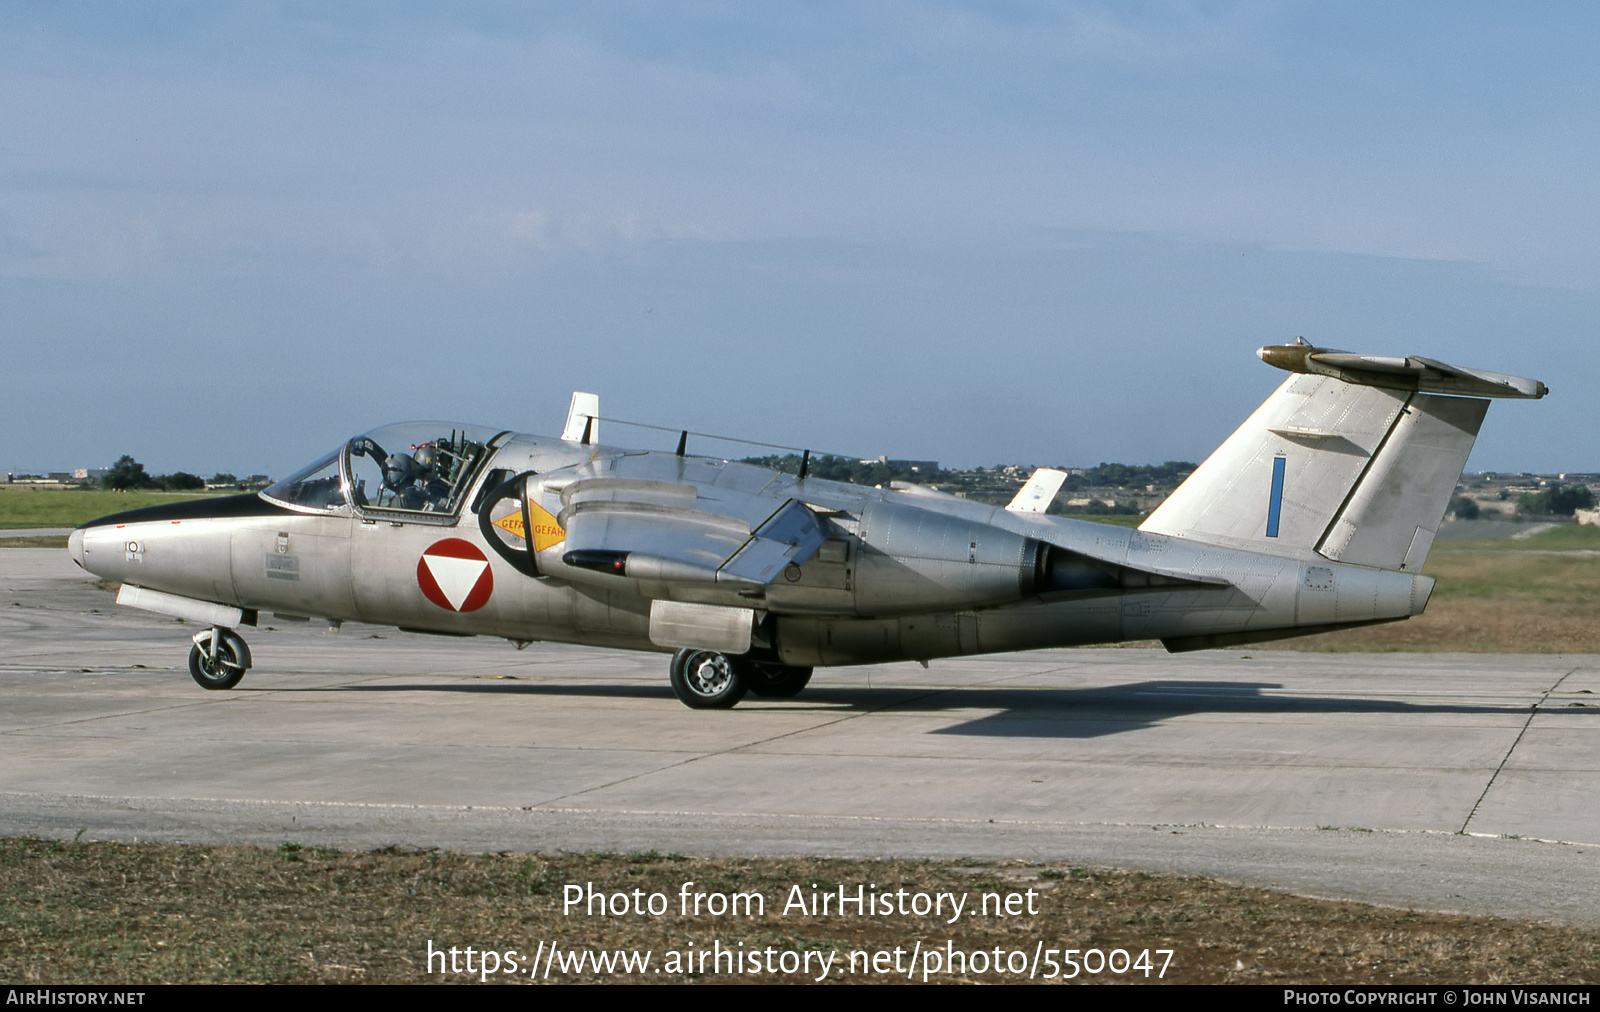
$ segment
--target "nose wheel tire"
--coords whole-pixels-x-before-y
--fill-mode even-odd
[[[248,666],[248,650],[242,638],[228,630],[214,630],[210,639],[203,643],[197,642],[192,646],[189,657],[189,668],[194,681],[207,690],[224,690],[233,688],[243,678]]]
[[[725,709],[733,707],[743,698],[748,687],[744,662],[718,652],[705,650],[685,649],[675,654],[670,667],[670,679],[675,695],[687,706],[697,709]]]

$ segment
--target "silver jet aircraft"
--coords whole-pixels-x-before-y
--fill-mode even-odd
[[[1544,383],[1419,358],[1354,355],[1299,343],[1260,349],[1261,359],[1293,374],[1137,531],[1045,514],[1064,476],[1042,469],[1004,509],[919,488],[865,488],[731,461],[678,452],[640,452],[599,444],[597,397],[576,393],[560,439],[437,421],[397,424],[359,436],[263,492],[133,510],[93,521],[72,533],[69,552],[80,566],[121,586],[117,602],[200,624],[189,657],[191,675],[205,689],[231,689],[253,662],[239,631],[261,615],[375,623],[413,631],[671,652],[670,681],[678,697],[691,708],[730,708],[746,694],[794,696],[818,667],[1151,639],[1174,651],[1231,646],[1404,619],[1422,613],[1435,581],[1420,572],[1492,397],[1542,398]]]

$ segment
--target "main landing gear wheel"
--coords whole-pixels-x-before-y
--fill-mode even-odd
[[[796,696],[806,687],[812,676],[813,668],[763,663],[751,663],[748,681],[748,690],[761,697],[784,698]]]
[[[208,690],[232,689],[243,677],[250,664],[250,655],[244,640],[229,629],[212,629],[196,637],[189,656],[190,673],[197,684]]]
[[[695,649],[683,649],[674,655],[670,668],[670,679],[675,695],[687,706],[698,709],[727,709],[737,704],[747,690],[747,665],[742,660],[714,651]]]

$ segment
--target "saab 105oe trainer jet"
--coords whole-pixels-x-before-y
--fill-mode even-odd
[[[641,452],[600,444],[598,398],[576,393],[560,439],[436,421],[396,424],[361,435],[260,493],[132,510],[87,523],[70,535],[70,554],[85,570],[121,584],[117,602],[201,624],[188,657],[193,678],[208,690],[236,686],[253,659],[238,631],[261,614],[383,624],[413,631],[671,652],[670,684],[691,708],[730,708],[747,693],[790,697],[805,688],[814,668],[1156,638],[1173,651],[1237,645],[1404,619],[1422,613],[1435,581],[1420,572],[1492,397],[1542,398],[1544,383],[1419,358],[1354,355],[1300,343],[1260,349],[1260,359],[1294,374],[1136,530],[1045,515],[1065,475],[1043,468],[1004,509],[916,487],[867,488],[790,473],[684,452]]]

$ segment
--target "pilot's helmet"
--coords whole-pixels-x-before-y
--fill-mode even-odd
[[[433,471],[437,464],[437,449],[433,443],[428,443],[416,448],[414,456],[415,464],[420,471]]]
[[[403,453],[397,453],[389,456],[384,463],[385,475],[385,483],[393,488],[399,488],[413,481],[417,468],[416,462],[411,455]]]

